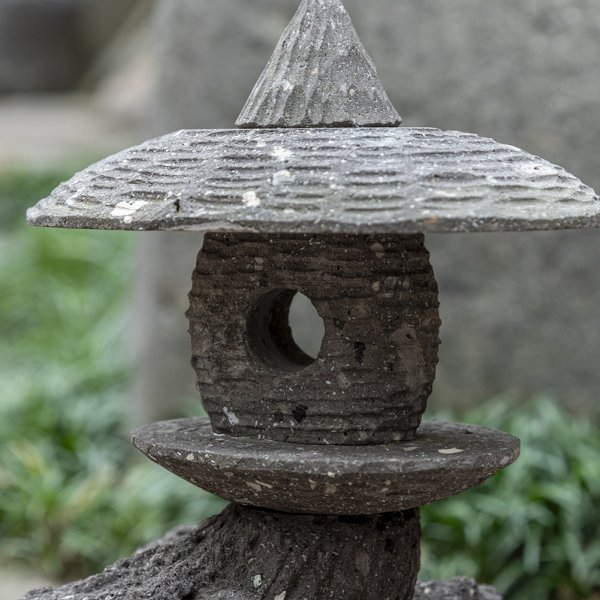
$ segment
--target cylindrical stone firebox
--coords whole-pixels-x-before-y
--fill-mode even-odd
[[[384,443],[414,439],[436,372],[439,325],[437,287],[422,234],[377,236],[232,234],[207,234],[194,274],[189,313],[193,360],[203,401],[215,432],[289,442],[350,445]],[[311,300],[324,323],[324,337],[318,358],[309,357],[295,344],[287,316],[294,294],[301,293]]]

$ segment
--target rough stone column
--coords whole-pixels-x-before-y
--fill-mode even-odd
[[[69,598],[86,598],[90,600],[105,600],[108,596],[125,600],[139,600],[142,581],[156,600],[304,600],[315,597],[315,593],[341,592],[344,599],[378,598],[408,599],[412,591],[392,586],[397,577],[414,570],[416,564],[398,565],[390,551],[401,543],[399,533],[407,534],[412,543],[418,539],[418,524],[414,518],[415,511],[360,519],[333,517],[306,516],[300,519],[268,511],[231,506],[226,512],[200,525],[178,529],[103,572],[84,581],[71,584],[57,590],[46,588],[30,592],[22,600],[65,600]],[[493,589],[465,579],[457,579],[447,582],[418,582],[413,600],[502,600]],[[249,565],[249,575],[240,580],[239,589],[225,592],[244,558]],[[256,546],[258,530],[268,533],[267,544]],[[326,535],[321,525],[325,521],[330,521],[332,526]],[[345,551],[339,557],[340,541]],[[410,551],[410,543],[403,548],[405,552]],[[302,568],[302,575],[298,577],[297,567]],[[414,586],[414,575],[408,578]],[[231,541],[232,545],[223,544],[224,540]],[[195,592],[203,588],[201,597]],[[346,545],[348,539],[355,541]]]
[[[600,138],[600,63],[599,15],[596,0],[507,0],[501,3],[482,3],[477,0],[435,1],[347,0],[346,5],[393,101],[401,107],[405,123],[471,131],[514,144],[561,164],[598,188],[597,145]],[[444,344],[432,402],[477,402],[510,387],[526,394],[549,388],[590,411],[597,411],[600,375],[589,357],[600,354],[600,335],[592,320],[600,293],[600,273],[593,258],[600,252],[600,238],[592,233],[548,232],[533,234],[501,234],[495,239],[473,235],[429,236],[428,241],[440,282]],[[186,127],[231,127],[282,30],[297,7],[297,0],[229,0],[220,4],[203,0],[163,0],[158,16],[161,83],[158,95],[158,129],[165,131]],[[182,364],[188,359],[189,347],[183,316],[180,325],[159,339],[144,337],[140,343],[180,347]],[[144,377],[169,382],[169,389],[194,394],[192,369],[183,377],[172,377],[158,363]],[[165,237],[145,236],[143,244],[172,264],[182,253]],[[188,259],[190,269],[182,268],[181,293],[185,295],[197,245],[192,240]],[[156,273],[146,289],[151,298],[162,277]],[[145,397],[153,397],[151,383]],[[515,349],[514,338],[522,340]]]

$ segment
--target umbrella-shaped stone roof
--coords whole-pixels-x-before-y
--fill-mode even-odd
[[[147,230],[244,231],[292,233],[364,233],[489,231],[600,227],[600,199],[594,191],[563,169],[519,149],[466,133],[420,128],[397,128],[400,118],[390,102],[340,0],[303,0],[237,121],[242,130],[186,130],[163,136],[109,157],[74,176],[27,213],[30,224],[54,227]]]
[[[574,176],[546,161],[509,146],[469,134],[428,129],[396,128],[339,129],[188,130],[168,135],[127,150],[93,165],[61,186],[27,213],[29,222],[36,225],[79,228],[163,230],[175,229],[208,231],[244,229],[261,232],[328,232],[483,231],[588,227],[600,224],[600,198]]]

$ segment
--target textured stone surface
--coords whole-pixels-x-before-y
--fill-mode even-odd
[[[422,236],[265,235],[260,234],[207,234],[194,274],[189,313],[192,353],[202,399],[216,432],[301,443],[358,444],[381,443],[411,439],[419,425],[436,375],[439,324],[437,286]],[[316,360],[303,353],[294,341],[289,323],[289,305],[296,291],[310,299],[323,321],[325,331],[320,353]]]
[[[500,2],[424,0],[344,0],[347,9],[393,103],[410,126],[432,126],[473,132],[518,146],[563,166],[599,191],[598,144],[600,137],[600,13],[597,0],[506,0]],[[597,306],[600,295],[600,235],[595,231],[560,233],[434,236],[427,239],[440,288],[443,318],[441,360],[430,406],[471,405],[510,389],[523,398],[541,390],[552,390],[571,407],[600,415],[600,373],[591,357],[600,356],[600,329]],[[231,127],[282,32],[298,6],[298,0],[253,0],[251,11],[246,0],[162,0],[158,16],[161,35],[157,37],[161,68],[157,102],[160,133],[187,127]],[[155,363],[140,377],[163,380],[170,375]],[[180,330],[171,335],[181,335],[180,361],[188,361],[189,345]],[[164,241],[160,254],[178,261],[179,251]],[[190,288],[187,274],[179,283],[182,292]],[[145,236],[141,243],[159,245],[154,236]],[[180,389],[182,379],[172,380],[173,390]],[[193,393],[192,375],[185,387]],[[165,305],[165,312],[181,309]],[[194,261],[190,258],[188,272],[192,272]]]
[[[138,429],[133,434],[133,444],[158,464],[200,487],[235,502],[291,512],[337,514],[373,514],[407,509],[448,497],[480,484],[499,470],[515,461],[519,453],[519,440],[510,435],[489,429],[467,425],[440,423],[426,423],[420,428],[414,441],[387,445],[363,446],[303,445],[212,434],[208,419],[197,418],[162,422]]]
[[[479,586],[472,580],[457,578],[449,581],[440,581],[418,582],[412,600],[502,600],[502,596],[491,586]],[[87,582],[78,586],[71,585],[66,587],[66,597],[61,590],[54,590],[50,588],[44,588],[30,592],[23,600],[66,600],[68,596],[70,600],[96,600],[96,596],[88,596],[86,592],[78,592],[79,587],[86,589],[93,584],[98,586],[102,584]],[[117,597],[126,600],[140,600],[139,589],[137,589],[134,596],[129,595],[129,581],[125,580],[122,584],[116,587]],[[225,591],[222,595],[197,597],[193,595],[188,597],[193,600],[221,600],[229,598],[236,600],[248,600],[253,596],[227,596]],[[148,598],[167,599],[171,600],[174,596],[148,596]],[[147,585],[154,590],[154,581],[150,580]],[[180,530],[179,535],[184,536],[186,531]],[[101,595],[97,600],[106,600]],[[117,564],[114,568],[120,568]]]
[[[402,120],[389,100],[378,78],[375,66],[365,50],[343,5],[340,0],[303,0],[296,14],[286,29],[236,123],[239,127],[291,127],[398,126]]]
[[[592,227],[600,225],[600,200],[592,190],[560,168],[517,149],[470,134],[429,129],[393,128],[202,130],[182,131],[152,140],[101,161],[75,176],[28,212],[29,223],[41,226],[112,229],[167,229],[281,232],[318,232],[367,233],[487,231]]]
[[[197,526],[176,529],[159,541],[141,549],[131,557],[118,562],[100,574],[58,589],[44,588],[30,592],[23,600],[106,600],[110,597],[121,600],[276,600],[387,600],[408,600],[414,587],[418,565],[418,524],[416,511],[360,519],[287,515],[232,506],[220,515]],[[501,600],[501,596],[487,586],[479,587],[471,580],[458,579],[446,582],[418,582],[413,600]]]
[[[232,505],[219,515],[198,526],[175,531],[159,542],[110,567],[100,574],[54,591],[48,588],[30,593],[25,600],[139,600],[385,600],[411,600],[419,566],[419,532],[418,511],[358,518],[287,515]]]

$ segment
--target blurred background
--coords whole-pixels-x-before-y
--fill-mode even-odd
[[[160,419],[200,413],[184,318],[190,277],[202,239],[193,234],[144,234],[35,230],[24,226],[24,210],[77,170],[117,150],[178,128],[231,127],[299,0],[0,0],[0,599],[14,600],[31,587],[56,584],[91,574],[180,523],[198,521],[224,505],[137,456],[127,442],[130,427]],[[483,423],[522,437],[524,454],[518,463],[480,488],[423,510],[423,578],[468,575],[499,587],[509,600],[600,599],[600,232],[576,232],[430,236],[427,242],[440,284],[443,321],[441,362],[428,416]],[[600,11],[596,0],[374,0],[345,2],[388,92],[408,126],[429,126],[470,131],[518,146],[559,164],[600,190]]]

